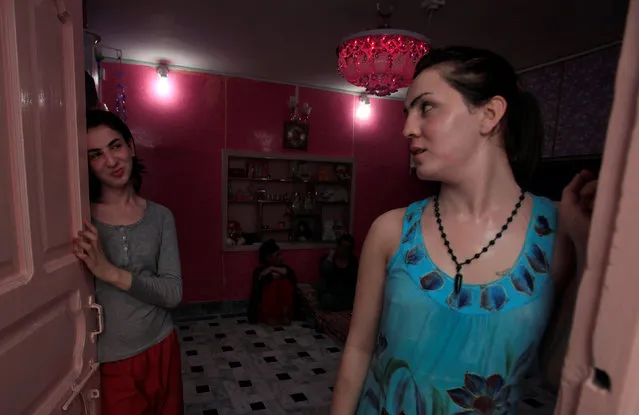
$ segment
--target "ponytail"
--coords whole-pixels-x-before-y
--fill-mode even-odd
[[[518,184],[524,188],[529,187],[533,175],[542,155],[542,149],[545,132],[540,109],[537,99],[530,92],[518,90],[510,101],[506,116],[503,138],[505,148],[514,177]]]

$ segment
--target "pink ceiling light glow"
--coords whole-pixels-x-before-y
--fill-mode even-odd
[[[356,86],[365,88],[367,95],[386,96],[410,85],[417,62],[430,51],[430,46],[426,37],[418,33],[401,30],[391,30],[385,22],[382,28],[355,33],[343,39],[337,49],[338,59],[338,71],[348,82]],[[386,20],[390,17],[390,13],[382,13],[378,6],[378,10],[381,17]]]

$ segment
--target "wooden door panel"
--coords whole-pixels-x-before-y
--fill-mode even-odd
[[[96,318],[88,300],[94,296],[93,280],[71,252],[71,238],[81,226],[82,217],[88,217],[83,76],[81,2],[76,0],[0,0],[0,57],[1,61],[0,88],[0,191],[3,196],[0,206],[0,302],[0,399],[3,414],[98,414],[98,384],[95,343],[89,333],[96,328]]]

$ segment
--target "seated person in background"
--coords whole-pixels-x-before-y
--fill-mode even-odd
[[[264,242],[259,249],[259,257],[260,265],[254,270],[252,287],[248,310],[248,319],[250,323],[264,322],[270,325],[288,325],[293,317],[296,282],[295,272],[289,267],[283,263],[280,248],[274,240],[270,239]]]
[[[354,253],[354,238],[350,235],[346,234],[337,239],[337,247],[320,260],[320,274],[322,281],[317,284],[316,288],[321,307],[330,311],[352,310],[355,293],[358,269],[358,260]]]

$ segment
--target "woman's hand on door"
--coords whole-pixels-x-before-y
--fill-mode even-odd
[[[559,219],[560,229],[571,239],[577,250],[585,249],[587,242],[597,186],[597,181],[592,173],[588,171],[582,171],[573,178],[563,191],[559,209]]]
[[[94,276],[109,283],[110,276],[113,275],[116,268],[106,257],[100,243],[98,231],[90,222],[84,221],[84,229],[78,232],[78,237],[73,239],[73,249],[76,256],[85,263],[87,267]]]

